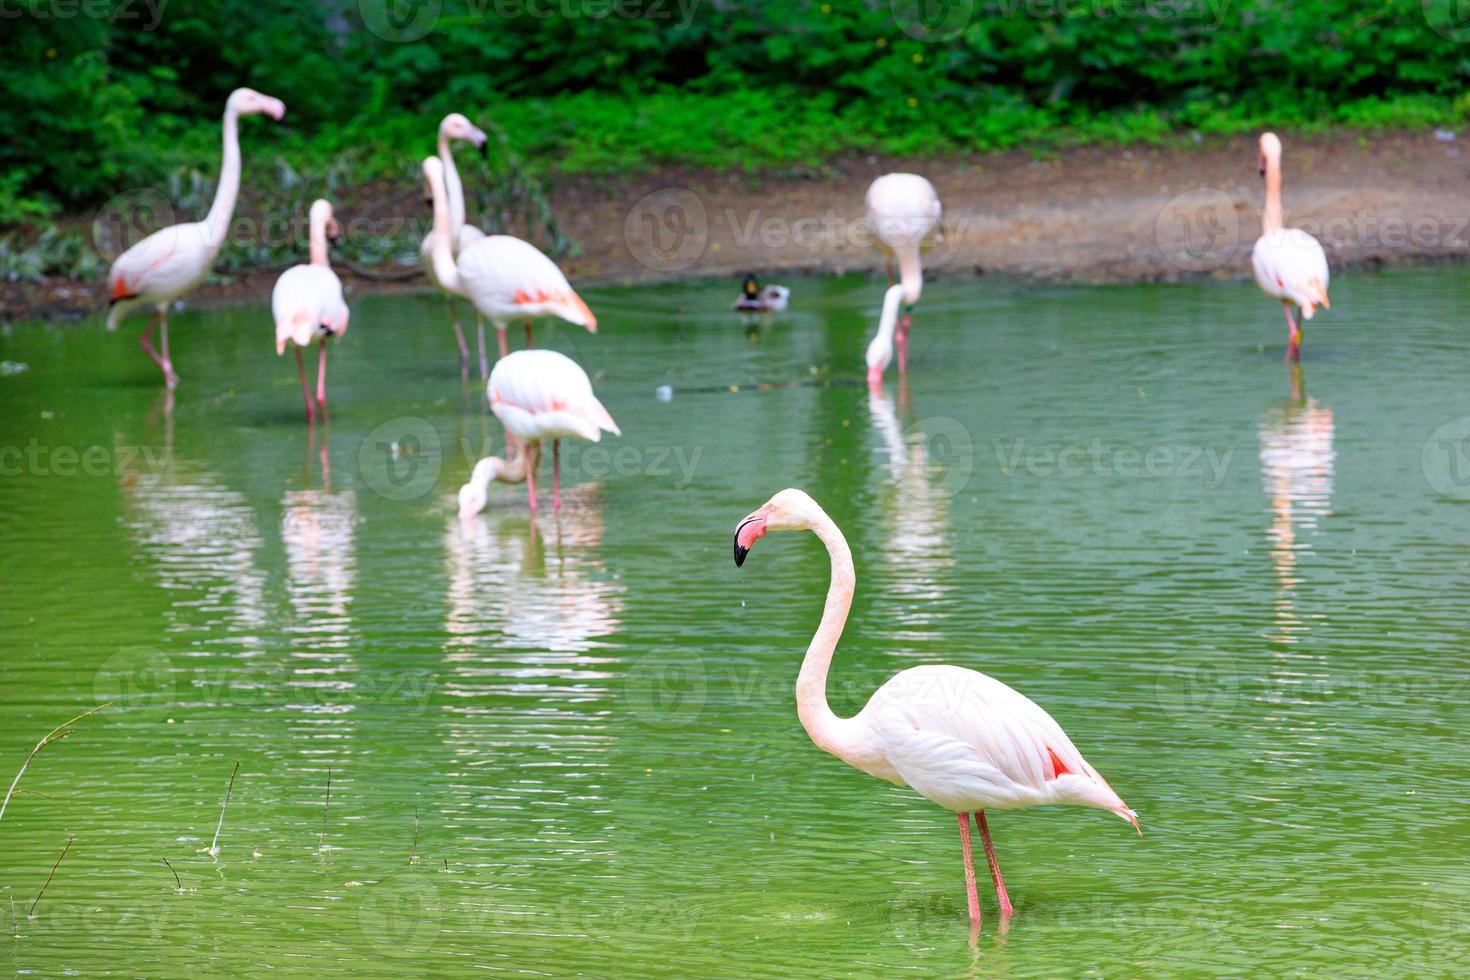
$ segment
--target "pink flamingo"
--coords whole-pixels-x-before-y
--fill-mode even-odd
[[[1298,307],[1304,320],[1311,320],[1317,306],[1330,310],[1328,295],[1329,269],[1323,247],[1313,236],[1299,229],[1283,227],[1283,215],[1281,199],[1281,142],[1275,134],[1267,132],[1261,136],[1259,142],[1260,173],[1266,179],[1266,200],[1262,221],[1262,235],[1255,243],[1252,254],[1252,264],[1256,282],[1266,294],[1281,301],[1289,329],[1287,361],[1298,361],[1302,332],[1291,313],[1293,304]]]
[[[295,343],[294,351],[306,406],[308,422],[314,422],[316,406],[327,421],[327,403],[325,389],[328,338],[343,336],[348,326],[349,312],[344,300],[341,282],[328,264],[328,240],[336,241],[341,231],[330,203],[318,198],[311,206],[309,214],[310,263],[291,267],[280,276],[273,290],[272,305],[278,356],[282,355],[288,342]],[[317,390],[314,405],[302,362],[301,350],[314,340],[320,340]]]
[[[469,245],[486,237],[478,227],[466,223],[466,210],[463,188],[451,148],[451,141],[468,141],[484,155],[488,152],[487,135],[460,113],[449,113],[439,125],[437,149],[443,169],[450,223],[452,253],[456,256]],[[462,377],[468,377],[468,348],[458,316],[453,292],[444,287],[435,273],[432,260],[432,231],[422,239],[420,254],[429,279],[444,292],[447,298],[460,357]],[[482,380],[488,377],[488,360],[486,350],[483,318],[477,316],[478,350]]]
[[[585,371],[568,357],[554,350],[523,350],[502,356],[493,369],[487,386],[491,409],[506,428],[508,441],[515,438],[520,444],[516,456],[508,461],[492,457],[479,461],[470,482],[460,491],[460,517],[471,517],[485,506],[485,491],[490,481],[497,478],[503,482],[527,481],[530,510],[537,511],[534,475],[539,461],[542,441],[551,439],[553,452],[553,510],[559,510],[559,439],[575,437],[597,443],[603,430],[620,436],[620,429],[593,392]]]
[[[528,347],[532,345],[531,319],[553,316],[596,333],[597,318],[571,287],[559,268],[532,244],[512,236],[491,235],[471,243],[456,257],[453,251],[443,166],[437,158],[426,158],[422,167],[434,205],[434,229],[431,250],[436,277],[445,290],[470,298],[478,313],[488,318],[497,329],[500,357],[507,355],[506,328],[510,319],[524,319]]]
[[[827,548],[832,573],[822,618],[802,663],[796,686],[798,718],[816,746],[870,775],[910,788],[958,815],[970,922],[976,928],[981,916],[972,859],[969,817],[972,812],[981,834],[1003,921],[1013,913],[995,855],[983,810],[1063,803],[1078,804],[1108,810],[1138,827],[1136,815],[1084,759],[1057,723],[1039,706],[1001,682],[977,672],[954,666],[921,666],[902,671],[885,683],[855,717],[839,719],[828,706],[825,691],[829,666],[846,620],[856,584],[851,552],[839,528],[813,499],[801,490],[787,488],[742,520],[734,532],[734,560],[740,567],[754,543],[771,530],[812,530]]]
[[[896,340],[900,375],[906,374],[910,313],[920,297],[923,281],[920,259],[921,244],[934,230],[940,220],[941,206],[936,191],[926,178],[914,174],[894,173],[877,178],[869,187],[866,197],[867,220],[879,246],[891,259],[896,256],[899,266],[900,284],[891,283],[885,295],[877,333],[867,349],[868,380],[870,388],[881,387],[884,371],[892,359]]]
[[[238,194],[241,168],[237,121],[242,115],[265,114],[279,122],[286,109],[281,101],[244,87],[235,91],[228,97],[223,119],[223,161],[215,198],[204,221],[168,226],[150,235],[124,252],[112,265],[109,275],[109,300],[108,331],[115,330],[124,316],[136,306],[151,305],[157,310],[157,322],[149,324],[140,337],[140,346],[161,369],[168,389],[175,388],[179,380],[170,360],[167,320],[168,305],[200,284],[206,278],[226,238]],[[151,336],[155,326],[159,329],[161,353],[153,348]]]

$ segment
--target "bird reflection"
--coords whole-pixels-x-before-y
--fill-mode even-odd
[[[933,482],[937,460],[932,459],[930,435],[917,425],[905,431],[897,408],[881,388],[869,390],[869,413],[887,458],[884,490],[880,495],[881,525],[885,539],[881,560],[900,574],[894,575],[889,587],[897,593],[930,600],[945,595],[954,559],[949,539],[949,494],[942,483]],[[906,608],[912,616],[927,617],[924,603],[896,604],[896,608]],[[906,384],[900,383],[899,404],[906,416],[910,415]]]
[[[1301,581],[1297,568],[1299,554],[1312,548],[1307,537],[1316,532],[1320,520],[1330,512],[1335,455],[1333,411],[1303,394],[1300,364],[1291,367],[1292,396],[1284,403],[1269,410],[1260,427],[1260,455],[1264,485],[1274,517],[1269,530],[1270,552],[1277,582],[1275,641],[1290,645],[1307,628],[1295,610],[1294,591]]]

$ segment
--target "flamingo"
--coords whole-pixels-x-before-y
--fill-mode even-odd
[[[484,156],[488,153],[487,135],[460,113],[450,113],[441,121],[438,131],[438,156],[443,166],[450,222],[452,252],[457,256],[468,245],[486,237],[478,227],[467,223],[464,193],[451,148],[451,141],[459,140],[472,143]],[[460,354],[462,376],[468,378],[468,348],[458,316],[453,292],[444,287],[435,273],[432,260],[432,231],[422,240],[420,254],[429,280],[446,293],[457,344]],[[486,352],[483,318],[477,316],[478,350],[482,381],[488,377],[488,362]]]
[[[941,205],[934,187],[926,178],[914,174],[892,173],[878,178],[869,187],[866,197],[867,224],[876,235],[880,248],[899,263],[900,284],[891,283],[885,295],[877,333],[866,351],[869,388],[881,387],[884,371],[892,359],[896,342],[901,376],[906,373],[910,313],[920,297],[923,280],[920,262],[920,248],[923,241],[937,226],[941,213]]]
[[[437,280],[447,291],[470,298],[478,313],[488,318],[497,329],[500,357],[507,355],[506,329],[509,319],[524,318],[528,346],[532,346],[531,319],[556,317],[596,333],[598,321],[555,264],[536,247],[514,236],[491,235],[470,243],[458,255],[454,255],[442,161],[432,157],[424,160],[423,171],[434,206],[434,227],[431,254]]]
[[[1137,816],[1084,759],[1058,724],[1038,705],[999,681],[978,672],[955,666],[926,665],[903,670],[883,685],[856,716],[839,719],[828,706],[825,690],[828,670],[856,588],[852,554],[839,528],[814,500],[800,489],[785,489],[739,522],[734,534],[734,561],[741,567],[754,543],[771,530],[812,530],[828,549],[831,576],[822,619],[802,662],[796,688],[798,718],[816,746],[872,776],[912,789],[958,816],[971,929],[979,926],[980,912],[972,859],[969,817],[973,813],[983,841],[1003,922],[1012,913],[983,810],[1063,803],[1080,804],[1110,811],[1138,828]]]
[[[1252,264],[1256,282],[1266,294],[1281,301],[1289,329],[1287,361],[1298,362],[1302,332],[1292,315],[1292,305],[1298,307],[1304,320],[1311,320],[1317,306],[1330,309],[1328,296],[1329,270],[1323,247],[1313,236],[1299,229],[1283,227],[1281,196],[1281,141],[1274,133],[1266,132],[1259,139],[1260,174],[1266,179],[1266,201],[1262,219],[1262,235],[1255,243],[1252,254]]]
[[[485,491],[490,481],[520,482],[523,478],[528,485],[530,511],[537,511],[535,475],[543,440],[551,439],[553,452],[553,510],[559,510],[559,439],[573,437],[598,442],[603,430],[620,436],[618,426],[594,394],[586,372],[572,360],[559,352],[544,349],[518,351],[501,358],[493,368],[487,387],[491,408],[506,429],[508,442],[514,439],[520,443],[516,457],[506,461],[492,456],[478,462],[470,481],[459,491],[460,517],[469,518],[485,506]]]
[[[279,278],[272,293],[272,309],[276,330],[277,356],[283,355],[287,342],[292,342],[306,406],[308,423],[314,422],[317,406],[327,421],[327,404],[325,390],[328,338],[344,335],[348,326],[349,312],[344,300],[341,282],[328,263],[328,240],[336,241],[340,232],[331,204],[319,198],[311,205],[309,213],[310,263],[290,267]],[[320,339],[317,390],[314,405],[302,362],[301,350]]]
[[[278,99],[241,87],[228,97],[223,119],[223,160],[215,198],[204,221],[171,225],[151,234],[124,252],[113,264],[109,273],[109,307],[107,330],[113,331],[132,308],[151,304],[157,312],[157,323],[150,323],[140,336],[139,345],[161,369],[168,389],[176,387],[179,380],[170,359],[166,310],[171,303],[200,284],[207,276],[226,238],[239,188],[241,164],[238,136],[238,118],[263,113],[278,121],[284,117],[285,105]],[[159,330],[161,352],[152,347],[151,336],[155,327]]]

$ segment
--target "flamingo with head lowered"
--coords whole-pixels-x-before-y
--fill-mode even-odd
[[[598,320],[570,285],[558,267],[536,247],[514,236],[491,235],[468,244],[456,257],[454,252],[443,164],[433,157],[424,160],[423,171],[434,208],[434,227],[431,254],[437,280],[446,290],[469,298],[479,313],[489,319],[496,329],[501,358],[508,352],[506,331],[509,320],[524,319],[528,347],[532,345],[531,320],[555,317],[596,333]]]
[[[293,344],[309,422],[314,421],[318,408],[326,422],[327,406],[325,387],[328,338],[343,336],[348,326],[349,312],[344,300],[341,282],[328,263],[328,240],[336,241],[341,231],[329,202],[320,199],[313,202],[309,214],[310,264],[293,266],[279,277],[272,294],[272,310],[275,323],[277,354],[282,355],[288,342]],[[319,341],[318,375],[315,404],[306,378],[301,351],[314,341]]]
[[[457,256],[468,245],[486,237],[478,227],[466,223],[466,211],[463,187],[454,159],[451,145],[453,141],[468,141],[484,155],[488,152],[487,135],[460,113],[450,113],[441,121],[438,131],[438,156],[442,164],[450,222],[452,253]],[[468,349],[454,299],[455,293],[443,286],[435,272],[432,259],[432,231],[422,239],[420,253],[428,278],[446,294],[461,360],[461,376],[468,377]],[[488,377],[488,360],[486,350],[483,318],[477,315],[478,351],[482,381]]]
[[[238,194],[242,163],[238,140],[238,120],[242,115],[265,114],[279,122],[286,109],[281,101],[244,87],[233,92],[227,100],[223,121],[223,159],[216,195],[205,221],[168,226],[144,238],[119,256],[110,269],[108,330],[115,330],[123,317],[137,306],[151,306],[157,311],[157,323],[150,323],[140,337],[140,346],[159,367],[169,388],[175,388],[179,379],[172,366],[169,348],[167,314],[169,304],[204,281],[226,238]],[[159,330],[161,351],[155,350],[150,339],[155,327]]]
[[[1013,913],[995,855],[983,810],[1067,803],[1105,809],[1138,827],[1136,815],[1085,760],[1059,725],[1042,708],[1001,682],[976,671],[954,666],[920,666],[901,671],[884,684],[854,718],[840,718],[829,708],[826,696],[827,674],[853,598],[855,574],[851,552],[839,528],[812,498],[798,489],[786,489],[740,521],[734,533],[734,561],[742,566],[752,546],[769,531],[812,530],[827,548],[832,571],[822,619],[803,659],[796,686],[797,713],[801,723],[817,747],[871,775],[912,789],[958,816],[970,922],[976,928],[981,918],[972,859],[969,821],[972,813],[981,834],[1003,921]]]
[[[892,173],[878,178],[869,187],[866,197],[867,222],[881,249],[899,263],[900,283],[890,285],[884,297],[878,330],[866,352],[869,388],[881,387],[883,374],[897,348],[900,375],[906,374],[910,313],[920,297],[923,281],[920,259],[921,244],[937,227],[941,214],[941,205],[933,185],[925,177],[904,173]]]
[[[1289,330],[1287,360],[1299,361],[1302,330],[1292,316],[1292,307],[1297,306],[1304,320],[1311,320],[1318,306],[1330,310],[1328,295],[1329,269],[1323,247],[1313,236],[1299,229],[1283,227],[1281,160],[1282,145],[1276,134],[1267,132],[1261,136],[1259,142],[1260,173],[1266,179],[1266,200],[1262,222],[1262,235],[1255,243],[1252,254],[1253,272],[1258,285],[1268,295],[1281,301]]]

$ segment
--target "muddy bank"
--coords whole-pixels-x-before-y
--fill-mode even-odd
[[[746,270],[813,273],[882,272],[862,220],[864,191],[873,177],[899,168],[925,174],[933,181],[945,206],[943,232],[926,257],[926,270],[937,276],[986,274],[1040,281],[1092,283],[1242,277],[1249,275],[1249,249],[1258,233],[1263,191],[1251,138],[1177,147],[1083,148],[1041,158],[1022,152],[932,160],[857,159],[834,162],[820,173],[755,176],[669,168],[637,178],[562,178],[553,195],[554,210],[582,253],[561,263],[574,284],[649,282],[736,274]],[[1318,235],[1334,267],[1461,259],[1470,254],[1470,134],[1453,140],[1428,131],[1366,137],[1358,133],[1311,139],[1288,137],[1284,164],[1287,222]],[[5,284],[0,290],[0,317],[83,317],[101,310],[103,286],[54,279],[42,284]],[[337,214],[351,220],[355,208],[372,209],[375,221],[424,223],[416,189],[398,195],[340,202]],[[268,296],[279,267],[208,284],[191,297],[196,301]],[[344,269],[344,278],[362,291],[426,287],[412,268]]]

